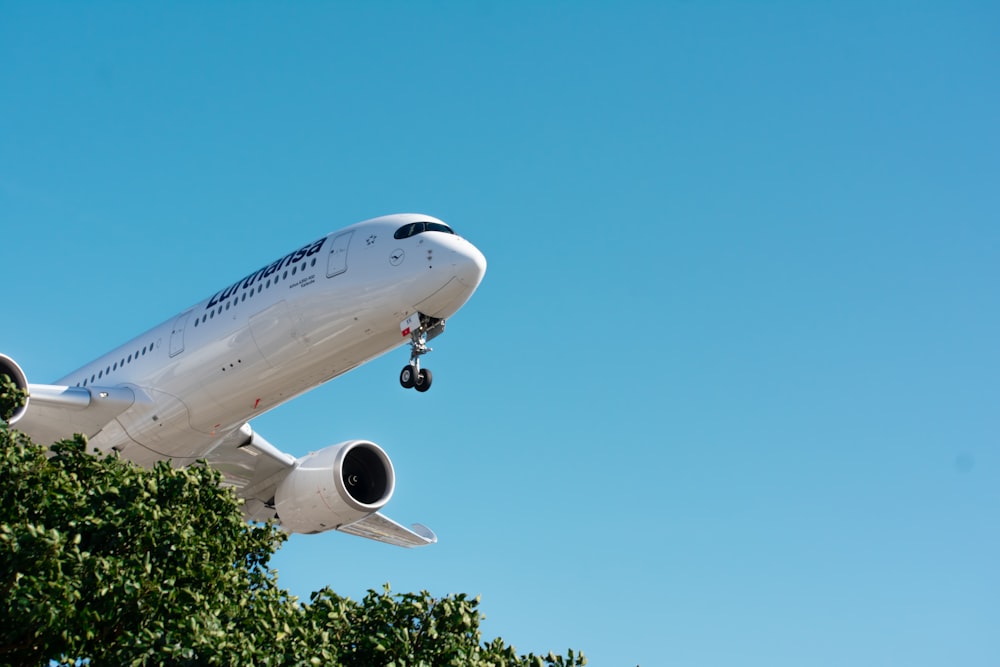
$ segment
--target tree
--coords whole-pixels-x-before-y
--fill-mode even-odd
[[[478,601],[461,594],[435,598],[427,592],[404,594],[370,591],[360,603],[323,588],[305,605],[278,586],[276,571],[267,569],[270,558],[286,538],[275,524],[249,524],[242,520],[237,497],[221,484],[221,474],[202,464],[177,469],[164,462],[146,470],[114,456],[90,454],[83,436],[42,448],[4,422],[25,398],[5,376],[0,376],[0,551],[0,643],[0,664],[46,664],[52,659],[90,658],[92,664],[231,665],[492,665],[508,667],[585,665],[582,654],[522,656],[499,638],[484,644],[479,629]]]
[[[114,456],[100,458],[87,453],[83,436],[53,445],[48,454],[17,431],[0,431],[0,616],[9,620],[0,627],[0,661],[18,664],[40,664],[60,655],[89,657],[102,664],[137,664],[160,661],[166,664],[247,662],[270,656],[264,638],[275,635],[270,625],[298,617],[295,601],[277,586],[275,574],[266,568],[269,557],[285,536],[272,525],[249,525],[242,521],[235,496],[220,485],[220,474],[204,466],[175,469],[164,462],[147,471]]]

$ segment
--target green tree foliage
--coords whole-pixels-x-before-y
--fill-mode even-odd
[[[68,663],[86,657],[93,665],[313,665],[376,666],[456,665],[522,667],[561,667],[587,664],[582,654],[519,655],[499,638],[484,643],[479,630],[478,600],[459,594],[436,599],[428,593],[406,594],[370,591],[361,602],[341,597],[327,588],[312,594],[309,604],[302,604],[278,586],[276,573],[267,566],[286,536],[274,525],[243,522],[236,496],[222,485],[219,473],[203,465],[176,469],[164,463],[145,470],[113,456],[100,457],[86,452],[86,439],[80,436],[43,449],[4,422],[25,399],[4,375],[0,378],[0,566],[0,665],[47,665],[52,658]]]

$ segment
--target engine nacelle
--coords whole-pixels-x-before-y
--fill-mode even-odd
[[[28,383],[25,375],[22,370],[16,362],[6,355],[0,354],[0,375],[8,375],[18,388],[24,390],[28,390]],[[23,416],[26,411],[29,402],[26,400],[25,404],[14,413],[8,424],[12,426]]]
[[[328,447],[298,459],[296,466],[279,485],[275,493],[275,503],[278,519],[283,529],[289,532],[315,533],[333,529],[359,520],[377,511],[389,501],[394,490],[394,471],[389,457],[379,446],[369,441],[353,440]]]

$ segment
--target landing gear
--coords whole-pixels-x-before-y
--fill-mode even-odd
[[[403,388],[408,389],[413,388],[416,383],[416,379],[419,372],[413,365],[408,364],[402,368],[400,375],[400,383]]]
[[[426,369],[420,369],[417,375],[414,387],[418,392],[426,392],[431,387],[432,379],[432,374],[430,370]]]
[[[406,389],[414,388],[419,392],[426,392],[432,384],[432,374],[429,369],[421,369],[419,359],[423,355],[433,350],[427,346],[427,341],[442,333],[444,329],[445,321],[420,314],[417,316],[412,316],[402,323],[404,334],[409,333],[410,338],[411,356],[410,361],[400,372],[399,380],[402,387]]]

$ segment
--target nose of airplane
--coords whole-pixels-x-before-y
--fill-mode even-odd
[[[465,243],[463,248],[455,251],[456,256],[454,261],[456,278],[465,286],[472,290],[476,289],[484,277],[487,263],[484,255],[474,246],[470,243]]]

